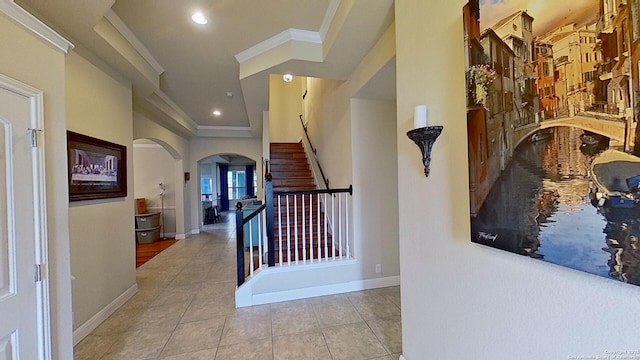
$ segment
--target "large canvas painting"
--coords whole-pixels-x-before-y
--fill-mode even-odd
[[[470,215],[473,242],[635,285],[640,285],[640,131],[637,125],[640,109],[640,20],[638,14],[638,0],[578,0],[568,1],[546,0],[472,0],[463,8],[466,66]]]

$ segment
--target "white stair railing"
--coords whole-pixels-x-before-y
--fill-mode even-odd
[[[352,187],[344,189],[315,190],[288,192],[266,192],[274,201],[250,210],[242,208],[241,202],[236,207],[237,267],[238,286],[243,284],[247,276],[251,277],[258,270],[268,266],[280,266],[296,264],[306,264],[347,260],[351,259],[353,247],[350,222]]]
[[[277,229],[275,243],[277,257],[274,264],[278,266],[350,259],[352,252],[351,229],[350,222],[351,204],[349,200],[352,195],[352,187],[344,189],[315,190],[288,192],[274,192],[275,216]]]

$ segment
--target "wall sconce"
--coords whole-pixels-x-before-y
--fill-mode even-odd
[[[427,178],[430,172],[431,150],[434,143],[437,138],[441,133],[443,129],[443,126],[427,126],[427,114],[428,110],[426,105],[419,105],[415,107],[414,120],[414,129],[407,132],[407,136],[416,143],[416,145],[420,148],[424,165],[424,171]]]
[[[283,81],[289,83],[293,81],[293,75],[288,73],[283,75]]]

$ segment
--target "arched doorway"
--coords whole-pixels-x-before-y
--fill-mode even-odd
[[[134,184],[133,195],[136,199],[141,198],[145,199],[148,211],[156,211],[161,213],[161,237],[174,237],[178,239],[185,239],[184,220],[184,181],[182,171],[182,160],[177,152],[171,146],[155,139],[142,138],[134,140],[133,151],[133,171]]]
[[[258,191],[256,161],[239,154],[218,154],[209,156],[198,161],[198,174],[200,183],[199,190],[200,205],[199,210],[200,224],[201,228],[220,220],[210,217],[213,208],[220,212],[233,211],[237,201],[255,198]]]

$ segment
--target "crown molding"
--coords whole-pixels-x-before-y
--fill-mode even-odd
[[[39,20],[14,2],[13,0],[0,0],[0,12],[3,13],[16,23],[25,29],[28,30],[49,44],[63,53],[66,54],[74,48],[73,44],[65,38]]]
[[[296,41],[317,44],[322,44],[321,33],[312,31],[290,28],[274,36],[251,47],[235,55],[236,60],[241,64],[251,59],[268,52],[290,41]]]
[[[301,42],[322,45],[325,37],[332,25],[338,10],[343,0],[331,0],[324,17],[321,25],[319,31],[313,31],[290,28],[239,53],[235,55],[236,60],[241,64],[270,51],[288,42]]]
[[[332,0],[330,3],[322,23],[320,27],[319,33],[322,40],[324,41],[325,37],[329,30],[332,24],[338,9],[340,5],[342,0]]]
[[[197,137],[208,138],[252,138],[251,127],[231,126],[198,126],[197,133]]]
[[[138,53],[157,73],[159,75],[165,72],[165,70],[142,43],[122,20],[118,16],[111,8],[104,16],[113,26],[131,45]]]
[[[230,131],[246,131],[251,130],[251,127],[231,126],[198,126],[197,129],[199,130]]]

